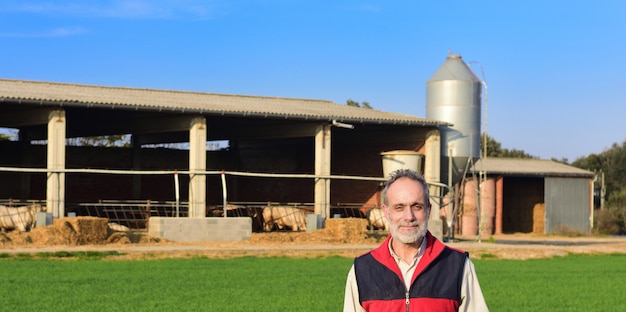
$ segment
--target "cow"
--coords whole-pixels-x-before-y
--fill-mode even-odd
[[[45,207],[38,204],[32,204],[32,205],[16,207],[8,207],[0,204],[0,229],[5,232],[17,229],[21,232],[29,231],[35,224],[36,220],[36,214],[41,211],[46,211]]]
[[[115,232],[129,232],[130,230],[130,228],[126,226],[118,224],[119,223],[110,222],[107,224],[107,228],[112,231]]]
[[[369,225],[371,230],[383,230],[388,231],[389,229],[389,223],[386,216],[381,208],[373,208],[367,212],[367,217]]]
[[[334,219],[338,215],[342,218],[364,218],[367,216],[362,212],[360,207],[340,206],[334,206],[330,208],[330,214]]]
[[[251,218],[252,222],[252,231],[255,232],[263,232],[264,230],[264,223],[265,225],[263,211],[264,213],[264,207],[260,206],[261,207],[249,207],[247,208],[248,212],[248,216]]]
[[[271,231],[275,226],[279,229],[284,229],[288,226],[293,231],[298,231],[302,230],[306,231],[306,211],[300,208],[285,206],[266,206],[263,210],[264,228],[267,232]]]
[[[248,216],[247,207],[241,205],[227,204],[226,209],[227,217],[243,217]],[[223,206],[210,206],[206,208],[206,217],[224,217],[224,211]]]
[[[263,206],[258,207],[256,206],[246,206],[227,204],[227,217],[250,217],[252,222],[252,232],[262,232],[264,229]],[[206,208],[206,217],[224,217],[224,211],[222,206],[210,206]]]

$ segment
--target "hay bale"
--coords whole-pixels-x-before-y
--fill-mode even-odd
[[[0,244],[5,244],[11,242],[11,240],[5,233],[1,232],[0,233]]]
[[[76,217],[74,218],[59,218],[53,220],[53,226],[64,239],[66,244],[73,245],[98,244],[103,244],[106,242],[107,232],[107,225],[109,220],[107,218],[89,217]]]
[[[131,239],[129,237],[126,232],[113,232],[112,234],[108,236],[106,242],[110,244],[114,243],[117,244],[128,244],[132,243]]]
[[[366,219],[360,218],[334,218],[326,220],[326,229],[331,236],[338,237],[365,237],[367,233],[367,229],[368,223]]]
[[[333,218],[331,219],[327,219],[325,223],[325,228],[311,233],[313,237],[319,236],[321,240],[332,242],[351,243],[355,243],[362,242],[367,239],[367,227],[368,223],[366,219],[360,218]]]
[[[29,233],[32,240],[34,244],[41,245],[49,246],[54,245],[61,245],[66,243],[65,238],[59,235],[58,231],[55,227],[51,226],[39,226],[34,229]]]
[[[536,203],[533,208],[533,233],[540,234],[544,234],[545,228],[545,203]]]
[[[122,226],[116,226],[115,224],[109,223],[107,218],[88,217],[77,217],[73,218],[64,218],[54,219],[52,225],[46,226],[39,226],[28,232],[13,231],[8,233],[4,233],[0,232],[0,246],[7,245],[19,246],[20,245],[28,245],[34,247],[39,246],[78,245],[93,244],[97,245],[104,244],[155,243],[164,242],[165,240],[135,233]]]
[[[4,234],[4,236],[0,241],[1,241],[3,245],[28,244],[34,243],[33,242],[33,240],[29,232],[11,231],[11,232]]]

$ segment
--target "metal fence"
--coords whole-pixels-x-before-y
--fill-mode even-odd
[[[188,204],[179,202],[178,207],[176,202],[166,202],[146,200],[122,200],[118,201],[114,200],[103,200],[95,203],[79,203],[67,205],[68,211],[73,211],[78,216],[88,216],[106,218],[111,222],[126,226],[131,229],[140,230],[147,230],[150,217],[187,217],[188,213]]]
[[[0,199],[0,205],[2,205],[8,207],[14,207],[25,206],[35,204],[45,205],[46,201],[44,200],[27,200],[7,199]]]
[[[35,173],[76,173],[130,175],[170,175],[176,180],[175,184],[178,188],[178,175],[182,174],[187,175],[192,174],[217,175],[221,176],[224,203],[207,207],[207,216],[240,217],[253,217],[253,230],[255,230],[254,218],[259,218],[258,207],[266,207],[269,203],[245,203],[229,202],[226,197],[226,176],[240,176],[266,178],[291,178],[370,181],[385,182],[386,178],[337,175],[287,174],[256,173],[229,171],[185,171],[171,170],[149,171],[90,169],[67,169],[59,170],[49,169],[0,167],[0,172]],[[168,201],[134,200],[102,200],[92,203],[65,203],[66,211],[70,213],[74,212],[78,216],[91,216],[107,218],[111,221],[128,227],[132,229],[147,230],[150,217],[188,217],[189,204],[180,200],[176,189],[176,201]],[[349,217],[366,218],[365,211],[378,205],[369,206],[364,203],[339,203],[330,207],[328,218],[339,217],[344,218]],[[430,186],[436,186],[439,190],[438,194],[431,193],[431,199],[437,204],[443,204],[443,195],[453,191],[445,185],[440,183],[429,183]],[[313,203],[288,203],[284,204],[274,203],[281,205],[290,205],[312,210]],[[23,202],[28,204],[37,203],[45,204],[45,200],[29,200]],[[228,209],[234,205],[244,206],[244,209]],[[18,201],[4,200],[9,203],[15,203]],[[216,209],[222,212],[216,213]]]

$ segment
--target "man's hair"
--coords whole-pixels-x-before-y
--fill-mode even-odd
[[[424,195],[424,205],[428,210],[430,207],[429,189],[427,183],[422,175],[413,170],[409,169],[398,169],[390,174],[390,178],[386,181],[384,187],[382,191],[383,204],[388,205],[388,201],[387,192],[391,184],[392,184],[397,180],[401,178],[408,178],[419,183],[422,186]]]

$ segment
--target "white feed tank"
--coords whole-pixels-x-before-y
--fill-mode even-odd
[[[481,81],[471,70],[458,54],[450,54],[442,65],[427,82],[426,98],[426,118],[446,122],[453,125],[449,127],[440,127],[441,141],[441,180],[448,182],[449,163],[451,163],[452,184],[458,182],[462,176],[469,159],[478,160],[481,155],[480,147],[481,135],[480,131],[481,117],[481,94],[482,86]]]
[[[408,150],[395,150],[381,153],[382,159],[383,173],[383,177],[388,178],[391,173],[399,169],[410,169],[415,171],[423,175],[422,169],[423,155],[417,152]]]

